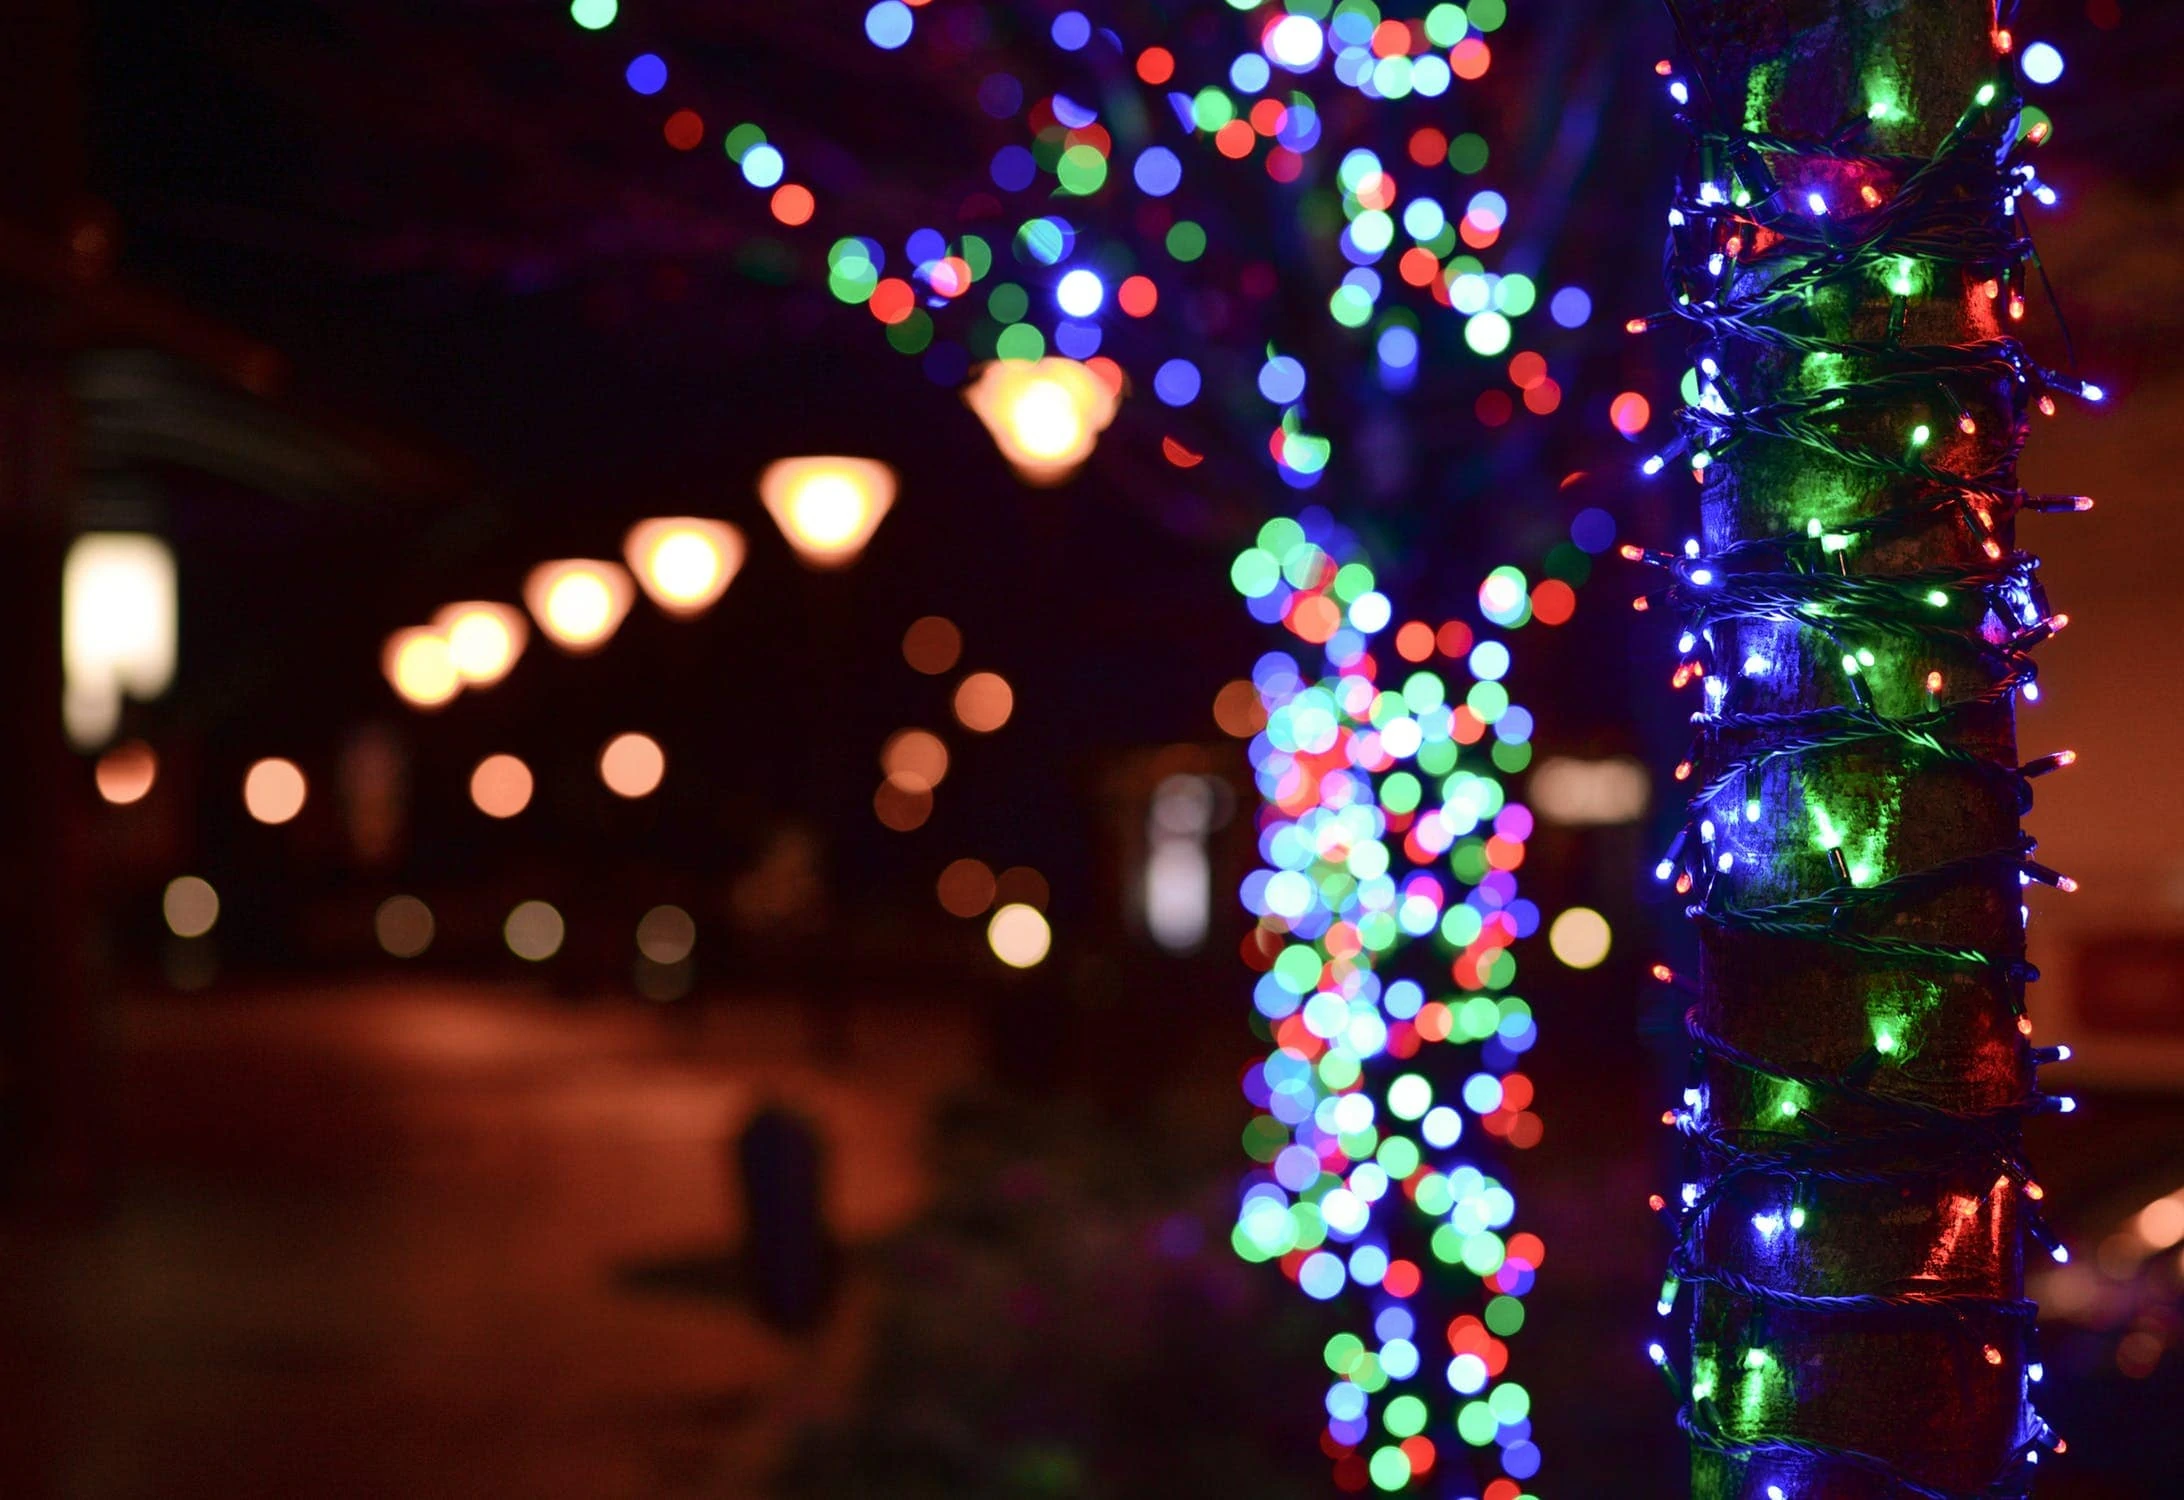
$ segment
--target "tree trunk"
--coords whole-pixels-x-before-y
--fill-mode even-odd
[[[1673,559],[1707,709],[1687,783],[1697,789],[1684,860],[1703,936],[1694,1084],[1683,1119],[1704,1164],[1676,1257],[1694,1299],[1687,1423],[1694,1497],[1980,1496],[2023,1493],[2041,1428],[2024,1400],[2032,1334],[2020,1246],[2031,1209],[2016,1142],[2036,1063],[2022,1018],[2021,803],[2012,710],[2046,609],[2014,579],[2015,457],[2040,380],[2009,364],[2013,250],[1993,160],[2014,112],[1985,0],[1703,0],[1688,7],[1691,112],[1703,138],[1676,254],[1699,368],[1713,362],[1722,411],[1686,414],[1702,490],[1702,555]],[[1904,188],[1939,151],[1961,166]],[[1832,263],[1778,304],[1750,303]],[[1706,208],[1704,184],[1719,184],[1733,203]],[[1886,259],[1858,255],[1878,234]]]

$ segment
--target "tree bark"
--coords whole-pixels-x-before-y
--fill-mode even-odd
[[[1985,1494],[2025,1441],[2029,1320],[2007,1308],[2022,1298],[2021,1186],[1990,1159],[1923,1137],[1905,1141],[1901,1114],[1703,1051],[1699,1116],[1721,1138],[1797,1150],[1893,1131],[1861,1158],[1880,1181],[1786,1171],[1738,1173],[1687,1231],[1694,1286],[1691,1381],[1694,1412],[1737,1452],[1694,1445],[1694,1497],[1893,1497],[1930,1492]],[[1722,827],[1704,847],[1702,881],[1733,850],[1723,899],[1747,909],[1964,861],[1960,872],[1904,899],[1842,916],[1845,931],[2021,957],[2023,943],[2017,868],[1978,858],[2018,843],[2018,782],[1879,737],[1777,757],[1701,810]],[[1685,9],[1697,66],[1692,111],[1725,129],[1825,141],[1866,120],[1852,159],[1789,152],[1765,157],[1796,204],[1816,190],[1850,218],[1868,186],[1885,200],[1944,139],[1997,67],[1987,0],[1701,0]],[[2015,1106],[2031,1093],[2033,1061],[2020,1025],[2022,980],[2003,969],[1881,957],[1806,938],[1706,922],[1696,1031],[1792,1073],[1863,1078],[1874,1094],[1969,1114],[2001,1111],[2004,1144],[2015,1149]],[[1805,443],[1746,432],[1703,474],[1703,550],[1707,557],[1820,526],[1855,539],[1806,563],[1873,578],[1992,567],[1987,534],[1955,507],[1866,532],[1857,522],[1915,506],[1920,481],[1833,458]],[[1858,706],[1858,679],[1880,714],[1911,717],[1930,710],[1929,673],[1940,672],[1946,703],[1989,693],[2005,670],[1971,643],[1862,632],[1852,618],[1834,642],[1808,624],[1744,619],[1715,626],[1710,652],[1741,716]],[[1903,299],[1874,276],[1832,282],[1764,322],[1825,341],[1953,345],[2000,338],[2005,315],[1980,274],[1939,261],[1922,264],[1918,294]],[[2024,399],[2015,379],[1989,374],[1950,384],[1977,431],[1965,433],[1938,388],[1853,407],[1829,422],[1846,446],[1900,449],[1914,422],[1931,426],[1925,462],[1962,475],[1998,469],[2009,488]],[[1743,410],[1878,374],[1885,367],[1729,336],[1708,343],[1728,405]],[[2016,767],[2012,693],[1953,715],[1939,737],[1997,766]],[[1817,1306],[1797,1299],[1899,1297],[1910,1292],[1954,1300],[1947,1307]],[[1710,751],[1717,766],[1767,746],[1766,731],[1730,728]],[[1765,257],[1733,254],[1732,292],[1744,296],[1778,274]],[[1997,511],[1992,536],[2006,555],[2014,544],[2009,510]],[[1846,673],[1842,655],[1863,646],[1876,654],[1862,674]],[[2006,121],[1999,109],[1972,128],[1992,140]],[[1694,785],[1707,785],[1709,751],[1700,752]]]

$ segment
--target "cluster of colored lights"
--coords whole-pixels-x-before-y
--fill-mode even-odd
[[[1304,155],[1322,141],[1322,113],[1304,92],[1250,99],[1273,86],[1273,68],[1301,76],[1328,62],[1337,81],[1375,99],[1440,96],[1454,79],[1477,80],[1492,60],[1484,34],[1498,30],[1508,16],[1503,0],[1476,0],[1468,7],[1442,3],[1412,21],[1386,18],[1371,0],[1346,0],[1332,9],[1314,0],[1291,0],[1284,10],[1263,12],[1257,50],[1240,53],[1230,65],[1226,84],[1166,95],[1184,129],[1209,136],[1220,155],[1245,160],[1266,143],[1265,169],[1276,181],[1295,182],[1304,172]],[[1472,192],[1454,209],[1430,193],[1415,193],[1399,209],[1395,174],[1374,150],[1360,145],[1343,153],[1336,175],[1343,219],[1338,246],[1352,268],[1329,296],[1330,314],[1346,328],[1373,326],[1385,283],[1377,266],[1395,250],[1399,233],[1410,241],[1395,260],[1398,277],[1463,316],[1466,345],[1485,357],[1499,356],[1513,341],[1512,320],[1534,309],[1540,290],[1526,274],[1492,274],[1473,253],[1495,245],[1510,214],[1506,197],[1488,188]],[[1484,139],[1468,132],[1452,140],[1436,127],[1413,131],[1405,146],[1411,164],[1424,171],[1446,165],[1465,177],[1484,170],[1488,153]],[[1379,315],[1372,338],[1383,384],[1401,390],[1414,377],[1418,346],[1416,318],[1400,310]],[[1581,288],[1563,288],[1549,304],[1558,325],[1575,328],[1590,316],[1590,298]],[[1173,78],[1173,58],[1165,49],[1152,48],[1138,57],[1139,78],[1157,86]]]
[[[1437,1470],[1472,1463],[1441,1451],[1451,1429],[1465,1450],[1493,1457],[1484,1497],[1517,1500],[1540,1465],[1525,1387],[1503,1377],[1545,1249],[1536,1234],[1510,1231],[1517,1207],[1509,1187],[1458,1150],[1471,1128],[1520,1150],[1539,1143],[1543,1128],[1521,1060],[1539,1036],[1530,1005],[1510,991],[1518,967],[1511,946],[1539,929],[1540,911],[1516,892],[1533,816],[1507,797],[1500,778],[1530,764],[1533,721],[1503,685],[1512,661],[1505,641],[1461,621],[1394,623],[1393,609],[1352,538],[1316,509],[1268,522],[1231,568],[1253,618],[1279,624],[1322,656],[1315,671],[1284,650],[1262,656],[1251,677],[1265,722],[1250,742],[1263,866],[1244,881],[1242,899],[1259,920],[1243,946],[1270,1052],[1247,1070],[1242,1088],[1258,1111],[1244,1131],[1245,1150],[1262,1166],[1248,1175],[1231,1243],[1246,1261],[1274,1261],[1312,1299],[1354,1303],[1366,1329],[1330,1339],[1324,1444],[1342,1490],[1404,1490]],[[1534,616],[1534,593],[1516,568],[1497,568],[1479,588],[1481,620],[1506,630]],[[1429,1048],[1476,1046],[1475,1065],[1459,1078]],[[1457,1313],[1453,1302],[1476,1294],[1482,1305]],[[1454,1411],[1436,1427],[1433,1408],[1447,1401]],[[1459,669],[1471,683],[1450,701]]]
[[[810,187],[787,179],[787,158],[759,126],[746,122],[733,127],[723,138],[724,152],[750,186],[769,193],[769,212],[781,224],[794,228],[810,222],[818,206]],[[633,57],[624,67],[624,79],[631,91],[650,99],[666,93],[672,76],[668,63],[658,53],[646,52]],[[683,106],[672,110],[661,122],[661,138],[674,150],[688,152],[702,145],[707,134],[704,118],[697,110]],[[603,31],[619,19],[619,0],[571,0],[570,15],[576,24],[588,31]],[[885,0],[901,10],[900,0]]]
[[[786,180],[787,164],[784,155],[759,126],[746,122],[733,127],[724,137],[723,146],[728,159],[737,165],[745,182],[755,188],[770,192],[769,209],[778,221],[793,228],[809,222],[816,210],[816,201],[808,186]],[[670,144],[685,150],[694,148],[702,138],[702,123],[692,111],[682,111],[670,117],[666,127]],[[680,136],[675,133],[678,121],[682,122]]]
[[[867,307],[896,351],[922,358],[929,379],[954,388],[979,360],[1036,360],[1055,355],[1085,363],[1118,395],[1131,388],[1120,354],[1163,406],[1192,406],[1206,386],[1194,349],[1204,330],[1162,327],[1163,282],[1206,259],[1206,225],[1169,205],[1186,175],[1179,151],[1152,138],[1164,114],[1229,160],[1261,159],[1276,182],[1299,182],[1314,149],[1330,143],[1323,113],[1307,93],[1286,86],[1325,66],[1339,84],[1374,100],[1434,99],[1488,71],[1490,36],[1508,19],[1504,0],[1434,5],[1417,18],[1387,18],[1372,0],[1289,0],[1282,6],[1238,6],[1246,36],[1220,80],[1190,92],[1176,86],[1177,54],[1158,44],[1133,53],[1136,77],[1167,102],[1100,111],[1061,91],[1030,99],[1013,72],[988,72],[976,85],[977,103],[991,119],[1021,119],[1028,138],[1000,147],[988,163],[989,186],[956,205],[957,233],[922,227],[904,237],[899,260],[879,236],[842,235],[827,252],[827,285],[839,300]],[[1562,403],[1540,353],[1516,348],[1516,321],[1543,305],[1559,327],[1578,328],[1591,317],[1591,297],[1573,285],[1549,295],[1526,273],[1493,271],[1479,258],[1502,238],[1512,208],[1501,191],[1462,183],[1488,166],[1484,138],[1425,126],[1403,139],[1404,174],[1453,171],[1459,185],[1452,195],[1419,179],[1399,198],[1395,169],[1371,145],[1348,145],[1323,188],[1307,183],[1299,209],[1307,232],[1332,231],[1350,268],[1327,297],[1331,317],[1368,338],[1377,377],[1392,392],[1411,386],[1423,359],[1427,310],[1388,305],[1384,262],[1393,257],[1395,278],[1461,317],[1464,344],[1483,358],[1511,358],[1516,398],[1497,389],[1480,396],[1479,420],[1499,427],[1519,410],[1546,416]],[[1265,439],[1278,474],[1296,489],[1318,484],[1333,451],[1329,438],[1309,429],[1300,363],[1285,400],[1260,387],[1281,408]],[[808,188],[785,181],[786,159],[755,124],[729,132],[726,153],[752,185],[771,192],[774,218],[793,227],[811,222],[817,206]],[[866,39],[889,52],[913,43],[918,8],[882,0],[865,14]],[[1062,54],[1087,54],[1124,45],[1072,9],[1054,17],[1047,34]],[[1250,304],[1274,293],[1273,268],[1257,259],[1239,267],[1236,288]],[[630,84],[649,95],[667,88],[668,64],[649,53],[629,66]],[[578,0],[571,13],[594,30],[613,20],[613,5]],[[695,115],[683,110],[669,120],[671,144],[696,144]],[[1165,435],[1163,455],[1187,469],[1204,455]],[[1014,220],[1004,200],[1019,193],[1039,196],[1038,211]],[[1118,187],[1136,190],[1134,207],[1110,201]],[[1115,348],[1118,320],[1132,332],[1127,350]]]
[[[1382,20],[1372,0],[1348,0],[1335,7],[1327,30],[1336,78],[1369,98],[1399,99],[1413,93],[1432,98],[1446,91],[1451,77],[1471,81],[1484,77],[1491,64],[1491,48],[1484,38],[1505,23],[1508,9],[1502,0],[1470,0],[1469,5],[1437,4],[1416,21]]]
[[[1244,891],[1260,920],[1245,948],[1272,1051],[1245,1079],[1260,1114],[1245,1134],[1257,1161],[1233,1240],[1246,1259],[1275,1260],[1314,1299],[1355,1295],[1371,1303],[1370,1330],[1331,1341],[1326,1446],[1342,1489],[1401,1489],[1495,1454],[1482,1500],[1518,1500],[1539,1465],[1524,1387],[1502,1377],[1544,1249],[1535,1235],[1509,1232],[1516,1206],[1508,1187],[1454,1153],[1467,1128],[1521,1150],[1543,1133],[1520,1058],[1537,1037],[1510,946],[1540,929],[1541,913],[1515,890],[1533,818],[1500,784],[1530,763],[1531,716],[1508,700],[1509,648],[1460,621],[1395,627],[1377,663],[1370,642],[1396,622],[1350,540],[1322,512],[1268,525],[1234,577],[1255,616],[1324,651],[1317,681],[1281,652],[1263,659],[1249,687],[1267,864]],[[1539,309],[1567,330],[1590,320],[1590,295],[1487,267],[1512,215],[1507,197],[1475,179],[1489,162],[1484,138],[1425,126],[1389,143],[1330,135],[1382,127],[1377,111],[1323,113],[1308,95],[1273,83],[1329,65],[1338,84],[1371,99],[1436,98],[1487,73],[1503,0],[1436,5],[1418,20],[1389,20],[1368,0],[1288,0],[1282,7],[1238,5],[1253,39],[1215,84],[1185,93],[1167,47],[1131,51],[1076,10],[1054,16],[1048,36],[1062,54],[1118,48],[1155,97],[1143,109],[1086,80],[1103,113],[1060,91],[1030,100],[1013,72],[988,72],[975,87],[985,115],[1023,122],[1026,137],[994,151],[983,183],[953,208],[954,232],[922,227],[893,247],[870,235],[836,237],[827,256],[828,287],[839,301],[864,307],[937,384],[958,385],[975,361],[1077,360],[1119,395],[1132,371],[1162,406],[1189,407],[1206,391],[1205,326],[1163,327],[1185,305],[1265,303],[1277,289],[1274,267],[1247,249],[1226,288],[1177,286],[1210,264],[1207,227],[1180,205],[1188,154],[1153,138],[1165,117],[1227,161],[1261,160],[1271,181],[1295,184],[1305,232],[1329,235],[1349,268],[1327,298],[1331,317],[1363,338],[1386,390],[1414,382],[1433,309],[1387,306],[1383,268],[1456,317],[1468,348],[1501,364],[1526,411],[1546,417],[1563,403],[1543,354],[1515,346],[1517,321]],[[1256,367],[1256,393],[1278,410],[1266,446],[1285,484],[1308,488],[1329,469],[1333,444],[1307,427],[1305,363],[1272,344]],[[1589,544],[1534,587],[1517,568],[1497,568],[1480,584],[1479,619],[1501,630],[1569,619]],[[896,0],[867,12],[866,38],[890,52],[912,42],[917,16]],[[1436,1081],[1433,1044],[1478,1048],[1469,1076]],[[1453,1420],[1430,1421],[1440,1385],[1415,1379],[1444,1335],[1449,1356],[1430,1361],[1454,1396]],[[1509,421],[1517,401],[1496,390],[1478,408],[1486,426]],[[1440,974],[1398,975],[1402,959],[1432,950]],[[1164,435],[1167,461],[1188,469],[1204,456]],[[1478,1307],[1427,1311],[1451,1283]],[[1450,702],[1447,662],[1469,673],[1461,702]],[[1040,200],[1019,218],[1003,202],[1022,193]]]
[[[994,954],[1011,967],[1029,968],[1045,959],[1051,935],[1045,915],[1047,884],[1037,871],[1017,866],[997,879],[983,862],[965,857],[950,864],[940,883],[940,904],[954,915],[971,917],[994,911],[987,938]],[[884,826],[904,834],[924,827],[934,810],[934,792],[951,769],[952,755],[938,733],[909,726],[889,736],[878,755],[883,779],[874,796],[874,813]],[[996,671],[974,671],[959,678],[949,697],[957,724],[972,735],[994,734],[1009,722],[1015,707],[1014,688]],[[965,640],[959,627],[945,616],[929,615],[915,620],[904,634],[901,653],[913,670],[928,677],[944,676],[960,665]]]

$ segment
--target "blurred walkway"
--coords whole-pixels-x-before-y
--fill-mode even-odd
[[[870,1295],[853,1272],[834,1322],[805,1340],[773,1334],[719,1283],[662,1268],[716,1262],[739,1232],[725,1144],[761,1103],[784,1102],[818,1122],[831,1150],[830,1217],[853,1245],[901,1225],[921,1202],[920,1136],[936,1099],[968,1075],[968,1027],[918,1004],[859,1007],[821,1065],[796,1010],[784,1002],[740,1001],[694,1023],[619,1003],[590,1010],[444,982],[412,986],[147,1000],[124,1010],[116,1043],[117,1194],[104,1221],[88,1229],[10,1233],[0,1245],[1,1494],[91,1500],[146,1496],[742,1496],[762,1494],[767,1465],[788,1428],[845,1400],[858,1369]]]

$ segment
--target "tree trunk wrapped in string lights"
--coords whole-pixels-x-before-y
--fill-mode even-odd
[[[1691,71],[1670,80],[1696,138],[1695,166],[1670,211],[1668,314],[1694,333],[1699,392],[1676,446],[1647,462],[1648,474],[1683,459],[1702,485],[1702,536],[1677,553],[1624,548],[1672,575],[1659,596],[1685,620],[1676,685],[1700,684],[1697,745],[1677,774],[1691,791],[1689,823],[1655,873],[1686,893],[1703,938],[1690,1089],[1672,1119],[1693,1141],[1699,1172],[1682,1193],[1663,1314],[1691,1294],[1690,1367],[1652,1349],[1681,1396],[1696,1497],[1992,1497],[2025,1495],[2042,1456],[2063,1447],[2027,1399],[2040,1374],[2021,1248],[2029,1235],[2059,1259],[2019,1144],[2023,1114],[2070,1103],[2038,1091],[2035,1070],[2062,1050],[2034,1048],[2024,1009],[2024,882],[2071,883],[2035,861],[2019,826],[2033,778],[2070,761],[2067,753],[2018,764],[2014,708],[2038,696],[2029,652],[2059,626],[2014,535],[2020,511],[2085,509],[2083,497],[2025,495],[2014,470],[2030,414],[2060,390],[2100,400],[2098,389],[2037,367],[2012,336],[2034,261],[2017,203],[2041,190],[2025,161],[2046,130],[2020,131],[2006,22],[1983,0],[1705,0],[1677,18]]]

